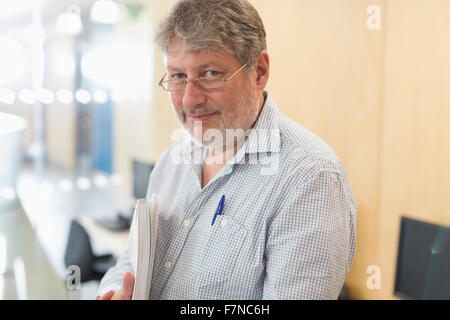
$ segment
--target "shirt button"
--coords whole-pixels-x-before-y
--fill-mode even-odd
[[[228,221],[226,220],[222,220],[221,222],[221,226],[224,227],[226,227],[228,225]]]
[[[171,262],[169,261],[165,263],[165,268],[168,269],[171,267]]]
[[[188,220],[184,220],[184,222],[183,222],[185,227],[188,227],[190,225],[190,221]]]

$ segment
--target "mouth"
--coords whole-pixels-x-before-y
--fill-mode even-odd
[[[196,114],[186,115],[186,117],[189,121],[194,122],[202,122],[206,121],[218,112],[214,112],[212,113],[208,113]]]

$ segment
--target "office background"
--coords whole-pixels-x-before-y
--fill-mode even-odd
[[[444,226],[450,226],[450,136],[448,127],[450,118],[450,2],[446,0],[272,0],[250,0],[262,17],[267,33],[268,50],[271,60],[271,73],[267,88],[282,112],[320,136],[334,149],[346,168],[358,203],[357,230],[357,253],[346,282],[350,297],[357,299],[398,299],[393,296],[401,215]],[[13,85],[4,81],[0,86],[11,90],[0,96],[0,111],[16,114],[26,118],[28,125],[23,141],[24,158],[34,165],[41,149],[45,150],[45,167],[83,177],[97,171],[116,179],[121,190],[132,193],[132,159],[153,163],[170,143],[172,134],[178,127],[166,93],[156,84],[165,71],[161,53],[151,42],[157,23],[168,13],[169,0],[145,1],[117,1],[121,16],[116,22],[104,24],[85,21],[95,1],[42,1],[44,27],[52,28],[61,12],[69,11],[71,4],[79,7],[84,29],[77,36],[48,31],[45,41],[45,81],[41,84],[55,94],[55,100],[33,103],[26,103],[26,92],[19,96],[20,89],[33,87],[27,68]],[[26,8],[17,15],[10,14],[0,4],[0,25],[7,36],[17,39],[19,34],[31,21],[32,9]],[[381,287],[374,288],[367,284],[372,271],[371,265],[380,268]],[[75,94],[72,102],[63,104],[56,94],[62,87]],[[72,55],[74,62],[63,62],[66,54]],[[72,64],[73,68],[62,73],[57,71]],[[43,131],[35,127],[37,123],[45,123]],[[17,92],[17,98],[11,103],[11,92]],[[37,114],[45,118],[39,122]]]

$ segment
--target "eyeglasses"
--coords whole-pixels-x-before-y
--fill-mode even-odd
[[[183,79],[174,79],[164,80],[167,74],[166,73],[160,81],[159,84],[164,90],[169,91],[180,91],[185,89],[188,81],[194,81],[195,85],[203,89],[208,90],[219,89],[224,87],[225,83],[230,80],[245,67],[246,67],[248,63],[246,63],[237,70],[229,77],[227,79],[223,78],[203,78],[187,79],[189,78]]]

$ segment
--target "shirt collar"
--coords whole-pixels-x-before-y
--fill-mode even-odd
[[[279,116],[279,111],[272,98],[267,92],[264,92],[265,102],[259,116],[252,129],[250,129],[245,145],[245,153],[255,153],[280,152],[280,133],[278,124]]]

